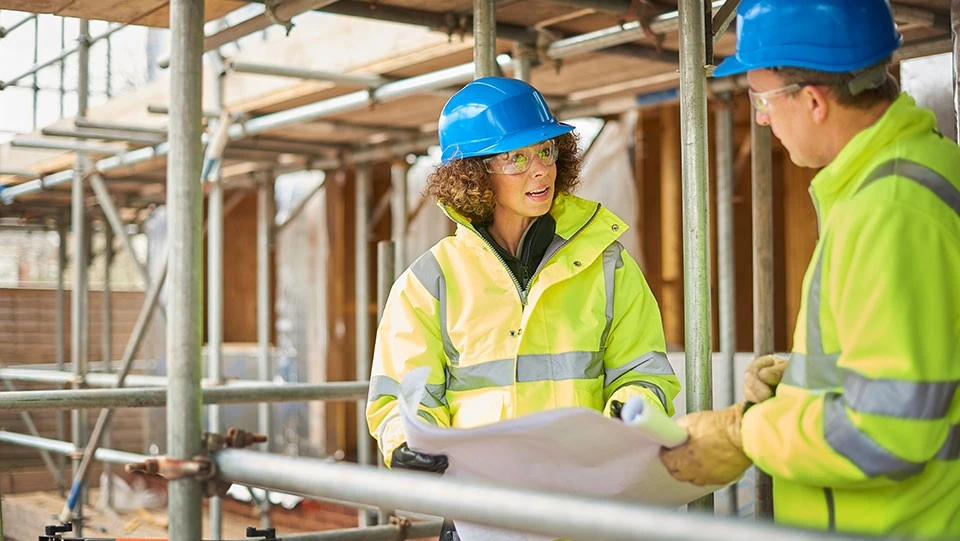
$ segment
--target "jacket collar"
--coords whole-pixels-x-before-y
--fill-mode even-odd
[[[811,182],[810,192],[819,215],[822,228],[836,203],[845,200],[854,194],[878,159],[882,151],[895,140],[928,132],[936,128],[936,119],[931,111],[917,106],[913,98],[902,92],[876,123],[860,132],[850,140],[833,161],[820,171]]]

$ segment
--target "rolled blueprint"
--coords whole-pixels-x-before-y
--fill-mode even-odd
[[[633,396],[625,403],[621,411],[621,419],[627,425],[642,428],[655,440],[663,446],[672,448],[682,445],[688,438],[688,433],[671,418],[659,408],[653,407],[641,397]]]

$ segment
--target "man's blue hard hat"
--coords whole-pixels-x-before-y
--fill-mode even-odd
[[[451,97],[442,110],[439,121],[439,139],[442,151],[441,159],[445,164],[455,159],[496,154],[522,148],[572,131],[575,127],[559,122],[551,112],[542,94],[532,86],[520,80],[500,77],[484,77],[471,82]]]
[[[903,41],[897,29],[887,0],[742,0],[737,11],[737,41],[736,54],[725,59],[714,71],[714,77],[720,77],[742,73],[750,70],[779,67],[795,67],[827,72],[853,72],[881,62],[892,54]]]

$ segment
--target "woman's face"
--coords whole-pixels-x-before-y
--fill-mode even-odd
[[[553,140],[548,140],[531,146],[494,156],[484,161],[487,165],[493,190],[496,197],[495,215],[505,213],[521,218],[536,218],[549,212],[554,198],[554,191],[557,172],[556,159],[557,149]]]

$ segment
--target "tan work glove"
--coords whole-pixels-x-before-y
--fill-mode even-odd
[[[755,358],[746,369],[744,381],[744,395],[747,402],[759,403],[773,397],[785,371],[788,362],[771,354]]]
[[[674,479],[699,486],[716,485],[725,485],[738,479],[751,464],[751,460],[743,453],[740,432],[740,426],[745,404],[740,403],[721,410],[698,412],[686,415],[676,422],[689,433],[689,440],[681,446],[672,449],[662,448],[659,453],[661,461]]]

